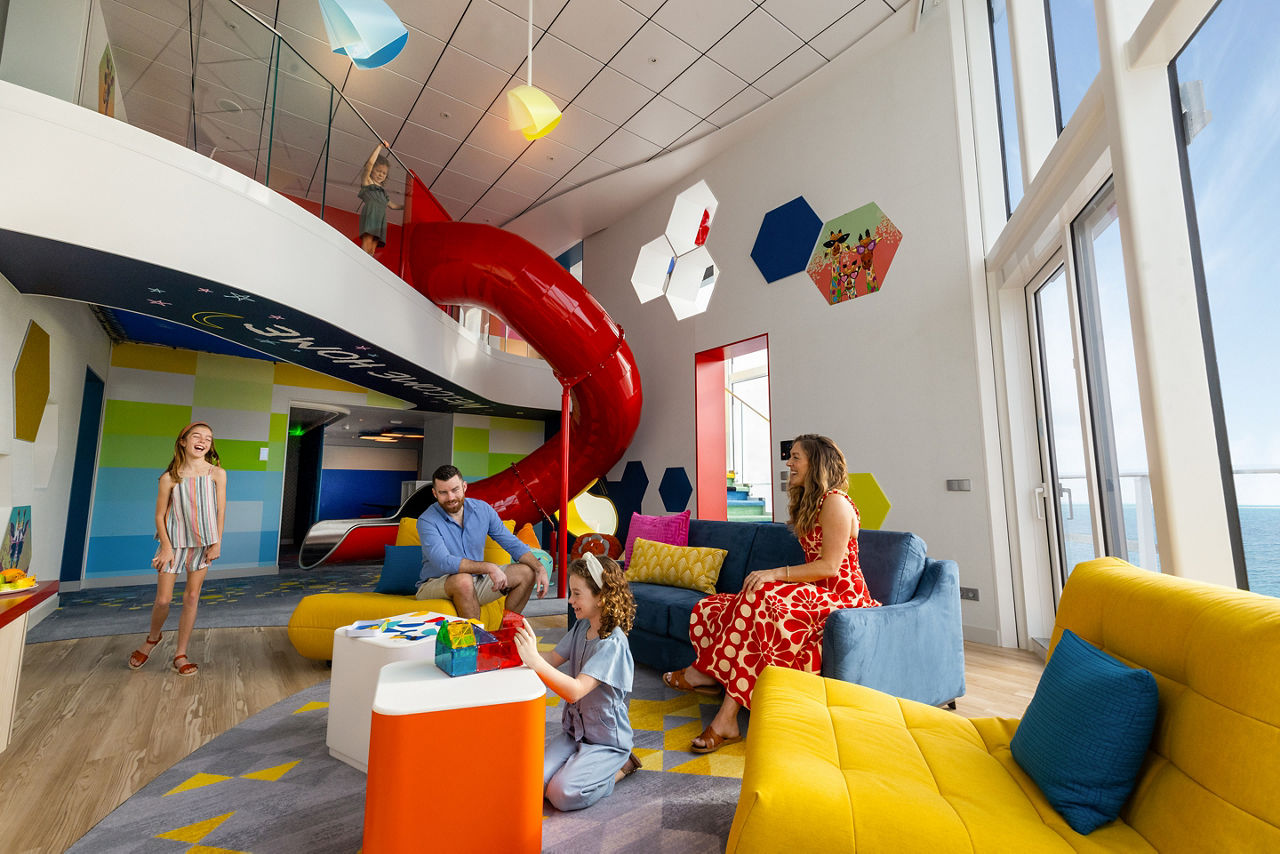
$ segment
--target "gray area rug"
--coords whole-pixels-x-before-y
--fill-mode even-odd
[[[190,850],[294,854],[354,854],[362,845],[365,775],[329,756],[325,745],[329,683],[310,687],[250,718],[177,763],[111,813],[69,850],[78,854],[163,854]],[[687,753],[688,740],[714,715],[715,703],[669,690],[655,671],[638,666],[631,715],[644,768],[617,785],[614,793],[587,810],[562,814],[544,802],[543,852],[723,852],[740,790],[742,744],[732,745],[707,758]],[[547,735],[559,732],[561,706],[548,706]],[[564,630],[540,632],[550,641]]]
[[[372,591],[380,575],[381,565],[351,565],[306,571],[283,567],[277,575],[205,579],[197,612],[196,628],[221,628],[285,626],[299,601],[308,594],[333,592]],[[124,587],[96,588],[59,594],[59,607],[27,633],[28,644],[86,637],[147,633],[156,589],[154,585],[135,585]],[[532,599],[523,612],[528,616],[566,613],[566,600]],[[164,631],[177,631],[184,581],[177,584]]]

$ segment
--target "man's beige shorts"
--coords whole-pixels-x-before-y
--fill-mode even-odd
[[[451,575],[442,575],[427,580],[418,587],[415,596],[417,600],[432,599],[450,599],[444,586]],[[505,592],[495,588],[489,575],[485,574],[473,575],[474,589],[479,602],[482,606],[505,596]]]

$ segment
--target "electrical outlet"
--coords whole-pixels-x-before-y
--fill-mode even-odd
[[[971,491],[971,480],[967,478],[961,479],[946,479],[946,490],[952,492],[966,492]]]
[[[960,598],[963,600],[979,601],[979,592],[978,588],[960,586]]]

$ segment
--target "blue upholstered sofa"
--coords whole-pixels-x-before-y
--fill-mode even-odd
[[[860,563],[871,591],[883,607],[841,610],[829,618],[825,627],[822,674],[932,705],[945,704],[964,694],[964,655],[957,564],[953,561],[927,558],[925,543],[915,534],[863,529],[859,534]],[[638,613],[629,641],[635,660],[665,672],[692,664],[694,651],[689,639],[689,620],[693,607],[705,595],[691,590],[644,583],[632,583]],[[750,571],[802,563],[804,554],[795,536],[783,524],[707,521],[690,521],[689,545],[723,548],[728,552],[718,580],[717,592],[738,592]]]

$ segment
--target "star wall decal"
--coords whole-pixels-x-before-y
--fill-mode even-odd
[[[212,293],[211,289],[205,288],[200,288],[199,287],[198,292],[203,293]]]
[[[148,299],[148,303],[159,306],[163,307],[167,307],[173,304],[162,300],[156,299]]]
[[[277,314],[269,315],[269,319],[276,320],[285,320],[284,316],[279,315]]]
[[[163,289],[155,288],[149,288],[148,291],[152,293],[158,294],[162,294],[165,292]]]
[[[248,301],[254,301],[251,296],[245,294],[233,293],[235,292],[224,295],[227,298],[234,299],[241,302]]]

